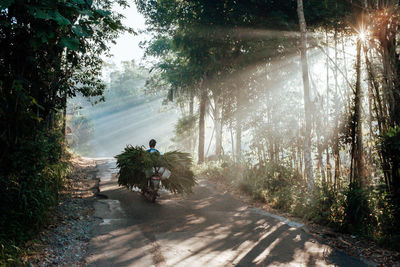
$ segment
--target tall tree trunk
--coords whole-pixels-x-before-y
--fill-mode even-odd
[[[323,185],[326,185],[326,181],[325,170],[323,160],[323,148],[321,140],[319,133],[317,138],[318,140],[318,167],[319,167],[322,180]]]
[[[195,150],[196,136],[195,131],[191,131],[191,133],[189,139],[189,146],[191,154]],[[194,114],[194,93],[192,89],[190,92],[189,113],[191,118],[193,118]]]
[[[371,100],[373,107],[372,106],[371,116],[377,121],[378,129],[378,135],[382,134],[386,131],[387,123],[387,118],[383,110],[381,97],[380,94],[379,85],[371,63],[368,57],[368,50],[366,46],[364,46],[365,57],[365,61],[367,69],[368,75],[369,88],[371,88]],[[386,156],[380,151],[379,155],[381,166],[383,170],[388,170],[390,169],[390,165]],[[385,183],[389,192],[390,190],[390,174],[386,171],[384,173]],[[375,116],[372,115],[375,114]]]
[[[337,77],[338,73],[338,65],[337,67],[338,61],[338,31],[335,25],[334,41],[335,55],[335,121],[333,137],[333,149],[335,165],[334,176],[334,188],[336,189],[338,180],[340,175],[340,161],[339,138],[339,123],[338,125],[340,115],[339,108],[340,104],[339,102],[338,81]]]
[[[355,95],[354,106],[353,129],[353,146],[352,150],[354,165],[353,163],[354,171],[353,170],[354,176],[353,182],[357,182],[360,186],[365,183],[364,178],[364,167],[362,135],[361,107],[362,103],[361,82],[361,42],[359,39],[357,42],[356,71],[356,80]]]
[[[272,121],[272,104],[271,93],[269,89],[267,92],[267,110],[266,108],[267,114],[268,124],[270,129],[269,129],[271,133],[275,132],[274,131],[273,126],[274,128],[274,125]],[[275,162],[274,144],[275,140],[274,141],[275,137],[272,133],[267,136],[268,143],[268,147],[269,161],[271,162]]]
[[[231,138],[232,154],[232,159],[233,161],[235,160],[235,156],[234,141],[233,130],[232,121],[230,121],[230,128],[229,126]]]
[[[62,100],[63,110],[63,118],[62,129],[62,133],[64,136],[64,140],[66,137],[66,128],[67,112],[67,96],[66,91],[65,93]]]
[[[221,104],[220,97],[216,97],[215,101],[214,118],[215,131],[216,137],[215,135],[216,140],[215,153],[217,156],[221,156],[222,148],[222,125],[221,121],[222,121],[221,115],[221,111],[222,109]]]
[[[201,164],[204,162],[205,134],[205,115],[207,98],[206,77],[205,77],[200,84],[200,91],[201,95],[200,99],[199,118],[199,137],[198,156],[198,163]]]
[[[395,23],[390,23],[385,31],[380,38],[381,53],[383,62],[384,83],[382,87],[382,92],[383,110],[387,119],[387,125],[384,126],[386,133],[390,126],[394,128],[400,127],[400,65],[399,54],[397,51],[399,25]],[[382,151],[382,157],[390,166],[388,173],[388,186],[392,195],[393,201],[397,202],[397,205],[400,205],[400,163],[397,154],[388,155]],[[398,14],[390,14],[391,17],[395,17]]]
[[[194,112],[194,94],[193,90],[191,90],[190,95],[189,110],[190,117],[191,116],[193,116]]]
[[[330,86],[329,71],[330,67],[329,60],[330,59],[329,52],[329,40],[328,29],[326,29],[326,44],[327,48],[326,57],[326,113],[324,114],[325,118],[325,123],[324,127],[325,131],[325,139],[326,161],[326,170],[327,180],[330,184],[332,179],[331,171],[331,167],[329,149],[329,141],[328,139],[330,138],[329,134],[330,124],[329,126],[330,106]]]
[[[297,0],[298,5],[297,10],[298,15],[301,34],[301,43],[300,47],[303,79],[304,91],[305,122],[306,126],[305,135],[305,141],[304,148],[305,164],[307,180],[309,189],[314,190],[314,184],[313,167],[311,155],[311,115],[310,86],[308,69],[307,54],[307,38],[306,23],[304,15],[303,4],[303,0]]]
[[[238,163],[241,161],[242,155],[242,126],[243,118],[242,120],[243,114],[243,110],[244,96],[242,92],[242,87],[244,86],[243,82],[239,82],[238,85],[236,93],[237,106],[235,115],[236,119],[236,159]]]
[[[241,161],[242,149],[241,151],[242,137],[242,129],[241,122],[238,121],[236,125],[236,158],[237,162],[239,162]]]

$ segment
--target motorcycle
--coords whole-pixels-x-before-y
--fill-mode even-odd
[[[162,167],[156,167],[158,168],[153,168],[151,172],[152,172],[148,180],[148,183],[146,188],[142,189],[142,194],[143,194],[145,198],[154,203],[155,203],[157,197],[160,196],[158,192],[160,188],[162,179],[167,179],[170,177],[171,173],[170,171]]]

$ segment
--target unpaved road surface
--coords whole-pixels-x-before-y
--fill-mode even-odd
[[[90,266],[265,266],[367,266],[358,260],[319,242],[299,228],[301,225],[267,213],[259,209],[250,207],[228,194],[219,191],[210,183],[202,179],[191,196],[179,197],[163,192],[155,204],[148,202],[137,192],[130,192],[126,188],[118,187],[115,175],[115,163],[111,161],[98,162],[100,181],[100,192],[108,197],[97,201],[95,215],[103,220],[95,231],[95,237],[89,242],[89,254],[85,262]]]

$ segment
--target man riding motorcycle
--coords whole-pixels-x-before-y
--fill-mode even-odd
[[[153,203],[158,195],[159,196],[160,196],[158,192],[159,187],[160,183],[161,176],[159,172],[162,167],[154,167],[152,171],[152,175],[150,175],[148,182],[148,189],[151,189],[152,193],[151,194],[151,199]],[[156,140],[152,139],[149,141],[149,145],[150,149],[146,150],[149,154],[155,153],[161,154],[157,149],[155,149],[156,144]]]
[[[156,144],[156,140],[152,139],[149,141],[149,145],[150,149],[147,150],[148,153],[152,153],[156,152],[160,154],[162,154],[158,151],[160,150],[155,149]]]

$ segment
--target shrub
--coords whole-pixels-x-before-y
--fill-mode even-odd
[[[366,190],[362,189],[357,183],[353,183],[349,185],[349,188],[345,191],[344,214],[343,223],[341,226],[341,230],[345,232],[353,233],[357,233],[361,234],[366,232],[367,230],[366,226],[373,223],[373,219],[371,215],[371,211],[368,200],[368,196]]]
[[[59,192],[63,185],[69,170],[68,155],[66,152],[62,134],[58,131],[54,130],[49,132],[41,131],[36,135],[21,142],[19,146],[15,148],[15,152],[9,155],[11,164],[1,170],[0,177],[0,265],[20,266],[22,264],[19,258],[24,249],[20,248],[23,243],[33,238],[43,226],[46,222],[49,209],[58,204]]]
[[[271,207],[288,212],[295,216],[304,218],[320,224],[333,226],[335,230],[371,238],[380,244],[393,249],[400,250],[400,236],[399,219],[400,209],[393,200],[392,193],[388,192],[385,185],[379,185],[374,188],[361,189],[357,184],[351,184],[338,191],[317,182],[313,192],[309,191],[304,181],[296,171],[284,165],[276,164],[268,164],[264,166],[238,165],[231,161],[219,161],[202,165],[200,173],[213,179],[223,180],[232,184],[244,193],[252,197],[256,200],[268,203]]]
[[[62,136],[57,132],[41,132],[37,135],[21,143],[21,144],[12,155],[12,164],[6,171],[2,171],[0,175],[0,212],[2,215],[0,219],[0,239],[9,239],[17,242],[27,240],[33,236],[42,226],[45,221],[48,209],[58,203],[58,195],[59,189],[63,186],[63,182],[68,170],[68,165],[67,161],[61,159],[64,154],[64,144],[61,140]]]

